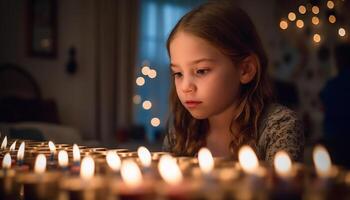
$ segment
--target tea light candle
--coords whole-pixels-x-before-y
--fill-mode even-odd
[[[72,164],[71,170],[72,174],[78,175],[80,170],[80,163],[81,157],[80,150],[77,144],[74,144],[73,147],[73,166]]]
[[[56,199],[58,196],[58,182],[60,174],[56,172],[46,172],[46,158],[43,154],[39,154],[35,160],[34,169],[34,173],[24,173],[18,176],[18,182],[23,185],[23,192],[25,200],[29,200]]]
[[[300,185],[301,183],[297,184],[295,179],[294,181],[296,173],[293,169],[292,161],[288,155],[285,151],[281,151],[277,152],[274,158],[274,165],[277,175],[275,184],[273,186],[270,198],[273,199],[287,199],[285,200],[292,199],[301,199],[302,197]]]
[[[16,139],[10,147],[9,150],[10,152],[14,152],[16,147],[16,143],[17,141]]]
[[[137,164],[131,159],[127,159],[122,162],[122,163],[120,171],[121,175],[123,181],[115,181],[110,185],[115,185],[116,187],[112,186],[111,190],[114,196],[117,196],[119,200],[138,199],[155,199],[155,193],[151,181],[147,181],[143,180],[141,171]]]
[[[68,154],[65,150],[60,150],[58,154],[58,160],[59,166],[62,170],[63,172],[67,172],[68,168],[69,161]]]
[[[50,159],[49,160],[50,162],[54,162],[54,157],[56,153],[56,149],[55,144],[51,141],[49,141],[48,144],[50,151],[51,155],[50,153]]]
[[[328,152],[325,147],[321,145],[317,145],[313,150],[313,162],[315,166],[315,170],[317,175],[314,179],[312,179],[310,184],[306,184],[309,186],[306,189],[306,195],[307,197],[318,198],[322,198],[331,199],[333,196],[332,192],[335,188],[336,187],[336,183],[335,179],[338,173],[338,168],[332,165],[331,159]]]
[[[150,152],[146,147],[142,146],[140,147],[139,147],[137,151],[138,157],[142,167],[141,170],[144,176],[148,178],[154,178],[154,170],[152,170],[152,156]]]
[[[101,177],[95,175],[95,163],[92,157],[86,155],[82,161],[80,171],[80,176],[78,177],[72,176],[63,178],[62,183],[61,181],[60,187],[65,195],[67,200],[92,200],[107,199],[107,194],[108,196],[107,190],[105,186],[104,181]]]
[[[4,151],[6,149],[7,145],[7,136],[5,136],[2,142],[1,147],[0,149]]]
[[[158,165],[158,169],[161,176],[165,182],[165,184],[160,184],[158,189],[158,193],[166,199],[174,200],[181,199],[191,199],[192,194],[193,196],[198,195],[195,193],[197,189],[196,185],[191,182],[184,180],[183,175],[179,167],[176,162],[176,159],[169,155],[163,155],[160,159]]]
[[[264,186],[265,186],[263,177],[264,178],[266,174],[266,170],[260,165],[257,157],[255,153],[251,147],[246,144],[239,149],[238,156],[239,163],[245,173],[241,182],[243,184],[239,184],[235,193],[237,199],[253,199],[257,197],[262,197],[266,194]]]
[[[121,160],[120,158],[115,151],[108,151],[106,157],[106,161],[110,169],[112,169],[113,173],[113,175],[115,175],[119,174],[119,172],[121,165]]]
[[[15,200],[19,198],[19,194],[20,188],[18,184],[16,184],[15,179],[15,172],[11,167],[11,157],[9,153],[6,153],[3,159],[2,164],[2,170],[0,170],[0,199],[13,200]]]

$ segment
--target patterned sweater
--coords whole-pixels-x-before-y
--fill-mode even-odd
[[[295,112],[284,106],[277,104],[270,104],[264,111],[259,124],[257,140],[256,143],[257,155],[259,159],[265,161],[270,164],[274,164],[273,163],[274,156],[278,151],[283,150],[287,152],[293,161],[301,161],[303,157],[304,143],[304,134],[303,127],[301,122],[298,118]],[[169,134],[165,137],[163,145],[163,149],[166,151],[171,151],[174,137],[169,131]]]

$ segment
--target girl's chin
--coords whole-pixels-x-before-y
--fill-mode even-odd
[[[204,114],[195,112],[190,112],[191,116],[194,118],[200,120],[209,118],[208,117],[208,116]]]

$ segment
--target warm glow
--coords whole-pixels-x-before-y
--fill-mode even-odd
[[[281,20],[280,23],[280,27],[283,31],[284,30],[288,28],[288,22],[285,20]]]
[[[3,156],[2,167],[3,168],[7,169],[11,168],[11,158],[10,153],[6,153],[4,157]]]
[[[128,186],[132,187],[136,187],[142,183],[142,176],[141,172],[139,168],[135,162],[131,160],[126,160],[122,162],[121,169],[121,175],[123,180]]]
[[[277,152],[274,158],[274,166],[277,173],[279,175],[282,177],[287,177],[291,175],[292,165],[291,159],[285,151],[281,151]]]
[[[334,23],[336,22],[336,17],[334,15],[330,15],[328,19],[329,19],[329,22],[333,24]]]
[[[48,144],[49,148],[51,153],[55,153],[56,152],[56,148],[54,143],[51,141],[49,141]]]
[[[159,118],[152,118],[151,121],[151,125],[154,127],[158,127],[160,125],[160,121]]]
[[[23,141],[19,147],[17,154],[17,160],[23,160],[24,156],[25,146],[25,141],[24,143]]]
[[[141,96],[139,95],[134,95],[133,98],[133,103],[136,104],[140,104],[141,102]]]
[[[36,159],[34,169],[35,173],[40,174],[44,173],[46,169],[46,158],[44,154],[39,154]]]
[[[149,167],[151,166],[152,158],[150,151],[149,151],[146,147],[142,146],[140,147],[139,147],[137,151],[139,159],[140,159],[141,163],[144,167]]]
[[[159,161],[158,168],[160,174],[165,181],[166,182],[169,184],[178,184],[182,181],[183,177],[183,176],[179,167],[176,162],[176,161],[172,156],[168,155],[163,155],[160,159]]]
[[[339,28],[338,32],[339,36],[340,36],[344,37],[346,34],[346,32],[344,28]]]
[[[139,86],[143,86],[145,83],[145,79],[142,77],[138,77],[136,80],[136,84]]]
[[[314,6],[312,7],[312,11],[314,14],[318,14],[319,12],[319,7],[318,6]]]
[[[58,158],[58,162],[60,167],[67,167],[69,163],[68,153],[66,151],[62,150],[60,152],[59,150]]]
[[[244,171],[249,173],[253,173],[259,166],[258,160],[256,155],[252,148],[249,146],[245,145],[239,149],[239,162]]]
[[[80,162],[81,157],[80,156],[80,152],[79,148],[77,144],[74,144],[73,147],[73,161],[76,162]]]
[[[320,146],[322,145],[318,145],[314,148],[313,153],[313,160],[318,176],[323,177],[327,177],[331,176],[331,169],[332,165],[331,160],[329,154],[325,148],[326,147]]]
[[[209,149],[205,148],[201,148],[198,153],[198,157],[199,165],[202,171],[202,172],[206,173],[206,174],[211,172],[213,170],[214,166],[214,160],[211,153]]]
[[[144,101],[142,105],[145,110],[147,110],[151,109],[152,105],[153,104],[149,101],[147,100],[145,101]]]
[[[2,142],[1,147],[2,150],[6,149],[7,145],[7,137],[6,135]]]
[[[95,168],[95,164],[93,158],[89,157],[91,156],[87,156],[83,158],[80,171],[80,175],[82,178],[88,180],[86,179],[91,179],[94,175]]]
[[[319,18],[315,16],[313,17],[312,18],[312,22],[314,25],[318,25],[319,23]]]
[[[152,79],[156,77],[157,75],[157,71],[153,69],[151,69],[148,74],[149,78],[153,78]]]
[[[298,9],[299,11],[299,13],[304,14],[306,13],[306,7],[304,5],[300,5]]]
[[[147,76],[150,70],[151,69],[147,66],[143,66],[141,70],[142,74],[146,76]]]
[[[288,17],[288,18],[290,21],[294,21],[296,18],[296,14],[293,12],[289,12]]]
[[[10,147],[9,150],[11,151],[15,151],[16,145],[17,140],[16,139]]]
[[[333,1],[329,1],[327,2],[327,6],[329,9],[333,9],[334,7],[334,2]]]
[[[296,22],[296,26],[299,28],[303,28],[304,26],[304,22],[301,20],[297,20]]]
[[[314,42],[319,43],[321,40],[321,36],[318,34],[314,34],[313,38]]]
[[[106,157],[107,164],[108,164],[110,168],[114,171],[119,171],[121,166],[121,160],[117,153],[114,151],[108,151]]]

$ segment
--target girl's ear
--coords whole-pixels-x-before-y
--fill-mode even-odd
[[[257,69],[259,65],[259,61],[256,55],[252,54],[247,57],[241,62],[239,67],[240,69],[240,81],[242,84],[246,84],[252,81],[254,78],[257,72]]]

